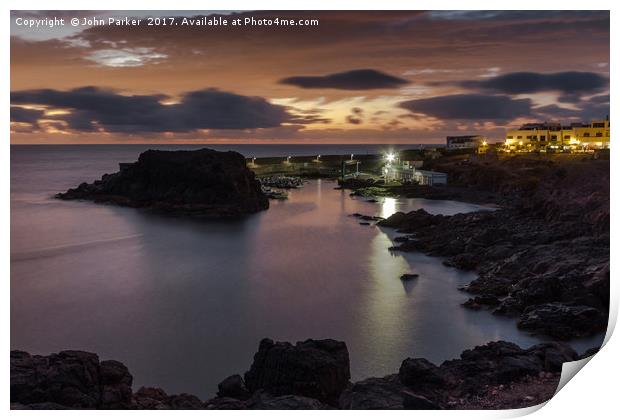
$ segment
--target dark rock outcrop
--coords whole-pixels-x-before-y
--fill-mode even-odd
[[[159,388],[145,387],[141,387],[133,396],[132,404],[130,408],[135,409],[161,410],[165,409],[192,410],[204,408],[204,403],[197,397],[193,395],[184,393],[176,395],[168,395],[166,392]]]
[[[593,330],[601,330],[607,325],[607,320],[600,311],[592,307],[581,305],[568,306],[560,303],[549,303],[526,308],[518,323],[518,327],[537,332],[558,339],[568,339],[577,336],[586,335]]]
[[[342,391],[347,385],[350,378],[349,355],[345,342],[328,339],[322,340],[307,340],[294,345],[284,342],[274,342],[269,339],[263,339],[255,356],[251,368],[245,375],[245,384],[250,391],[264,390],[274,395],[285,395],[289,394],[300,395],[316,399],[328,404],[336,404]]]
[[[422,386],[428,390],[434,388],[443,388],[447,386],[450,380],[446,373],[437,366],[425,359],[421,358],[407,358],[402,363],[398,375],[400,382],[414,390],[420,390]]]
[[[240,375],[232,375],[220,383],[217,397],[204,402],[195,396],[187,394],[169,395],[160,388],[142,387],[132,395],[131,389],[132,377],[124,365],[115,361],[100,362],[96,354],[77,351],[66,351],[46,356],[34,356],[18,351],[11,352],[11,409],[18,409],[302,409],[410,409],[425,410],[462,407],[475,408],[484,399],[485,408],[492,407],[492,400],[497,393],[511,394],[507,386],[516,383],[522,388],[531,383],[537,387],[536,397],[519,402],[519,407],[538,404],[553,396],[563,363],[578,359],[577,353],[565,344],[550,342],[523,349],[512,343],[498,341],[464,351],[459,359],[447,361],[438,366],[425,359],[411,358],[404,360],[398,373],[381,378],[370,378],[354,383],[349,382],[349,357],[345,343],[333,340],[306,340],[295,345],[263,339],[244,381]]]
[[[11,351],[11,402],[29,405],[35,404],[52,403],[61,406],[86,409],[110,409],[129,408],[131,404],[131,387],[133,379],[126,367],[119,362],[109,361],[100,362],[97,354],[80,351],[65,351],[47,356],[32,356],[26,352]]]
[[[244,400],[248,399],[251,395],[251,394],[246,387],[243,378],[239,374],[235,375],[232,375],[227,378],[218,385],[218,397],[226,397]]]
[[[399,381],[398,375],[392,375],[382,378],[370,378],[353,384],[343,392],[339,404],[340,409],[354,410],[367,409],[381,409],[385,410],[398,409],[409,409],[430,410],[442,408],[437,404],[431,401],[425,397],[414,393]]]
[[[407,214],[397,213],[377,225],[398,228],[400,232],[415,235],[402,237],[391,249],[402,251],[415,251],[447,258],[446,265],[477,272],[479,277],[464,287],[465,291],[476,295],[464,305],[474,309],[487,308],[498,314],[520,317],[519,326],[530,331],[560,339],[568,339],[602,332],[606,325],[609,301],[609,234],[595,233],[586,225],[549,223],[539,218],[508,209],[491,212],[487,211],[447,216],[432,216],[421,209]]]
[[[316,399],[298,395],[288,395],[274,396],[267,393],[257,392],[251,399],[246,402],[246,409],[272,410],[310,410],[327,409],[328,407]]]
[[[140,155],[138,161],[113,174],[105,174],[101,179],[90,184],[82,183],[78,187],[56,195],[57,198],[69,200],[80,199],[147,209],[164,213],[208,217],[234,217],[257,212],[268,208],[269,203],[253,173],[247,167],[243,156],[235,152],[218,152],[207,148],[193,151],[170,151],[148,150]]]
[[[559,343],[553,343],[535,346],[528,349],[523,349],[512,343],[497,341],[482,346],[478,346],[473,349],[464,351],[459,359],[444,362],[440,367],[445,375],[456,379],[461,392],[470,393],[475,393],[486,386],[509,383],[530,375],[537,375],[542,371],[557,372],[561,370],[562,363],[576,360],[577,354],[569,346]]]

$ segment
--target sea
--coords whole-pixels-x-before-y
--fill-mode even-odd
[[[186,392],[206,399],[215,395],[218,383],[229,375],[248,371],[261,338],[295,342],[311,338],[330,338],[346,341],[350,353],[352,380],[395,374],[404,358],[425,357],[435,363],[458,357],[463,350],[495,340],[508,340],[527,348],[544,340],[517,329],[515,319],[495,316],[487,311],[471,311],[460,305],[470,297],[458,289],[477,277],[475,273],[444,266],[441,259],[420,254],[389,251],[397,233],[390,229],[360,225],[352,212],[387,217],[396,212],[422,208],[431,213],[447,215],[495,208],[454,201],[382,198],[373,203],[336,189],[336,183],[323,179],[309,181],[300,189],[290,191],[288,200],[271,202],[270,209],[237,221],[200,221],[154,215],[134,209],[86,202],[56,200],[52,195],[118,170],[118,162],[134,162],[141,152],[150,148],[172,150],[205,147],[197,145],[12,145],[11,154],[11,348],[42,355],[72,348],[94,352],[102,358],[122,361],[134,375],[134,390],[141,386],[161,386],[168,394]],[[401,150],[411,145],[208,145],[216,150],[235,150],[249,157],[379,153]],[[579,352],[601,344],[602,335],[569,342]],[[420,274],[416,280],[404,282],[399,277],[406,273]]]

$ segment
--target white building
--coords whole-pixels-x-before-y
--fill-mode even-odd
[[[421,185],[427,185],[431,186],[436,185],[447,185],[447,174],[439,172],[424,170],[415,170],[413,174],[413,180],[417,182]]]

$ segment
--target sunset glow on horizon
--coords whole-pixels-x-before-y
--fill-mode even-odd
[[[604,119],[609,112],[609,11],[385,12],[240,12],[219,15],[211,12],[16,12],[11,13],[11,144],[144,143],[376,143],[395,144],[444,143],[446,135],[485,134],[492,141],[500,141],[506,129],[530,121],[557,120],[571,122]],[[197,22],[200,17],[227,19],[262,18],[317,19],[318,26],[275,26],[213,27],[180,25],[179,18],[188,17]],[[138,26],[86,25],[36,28],[22,25],[25,20],[60,17],[66,20],[119,17],[142,19]],[[148,15],[170,19],[171,26],[146,25]]]

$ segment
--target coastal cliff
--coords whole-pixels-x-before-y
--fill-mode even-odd
[[[67,200],[89,200],[99,203],[107,203],[151,210],[162,213],[203,217],[234,217],[257,212],[268,208],[269,203],[252,171],[247,168],[243,156],[235,152],[220,152],[208,149],[201,149],[193,151],[169,151],[149,150],[140,154],[138,161],[124,167],[117,173],[104,175],[101,179],[92,183],[82,183],[77,187],[56,195],[56,198]]]
[[[303,341],[294,344],[263,339],[248,371],[243,375],[231,375],[219,384],[217,396],[206,401],[189,394],[169,395],[160,388],[144,387],[132,392],[133,377],[122,363],[115,361],[99,361],[97,354],[80,351],[66,351],[46,356],[34,356],[22,351],[11,351],[11,409],[20,409],[454,409],[517,408],[539,404],[551,398],[556,390],[563,363],[591,355],[593,351],[580,356],[569,346],[559,343],[543,343],[524,350],[511,342],[496,341],[464,351],[459,358],[436,365],[423,358],[409,358],[403,361],[398,372],[381,378],[370,378],[356,382],[350,382],[349,354],[345,342],[328,339]]]

